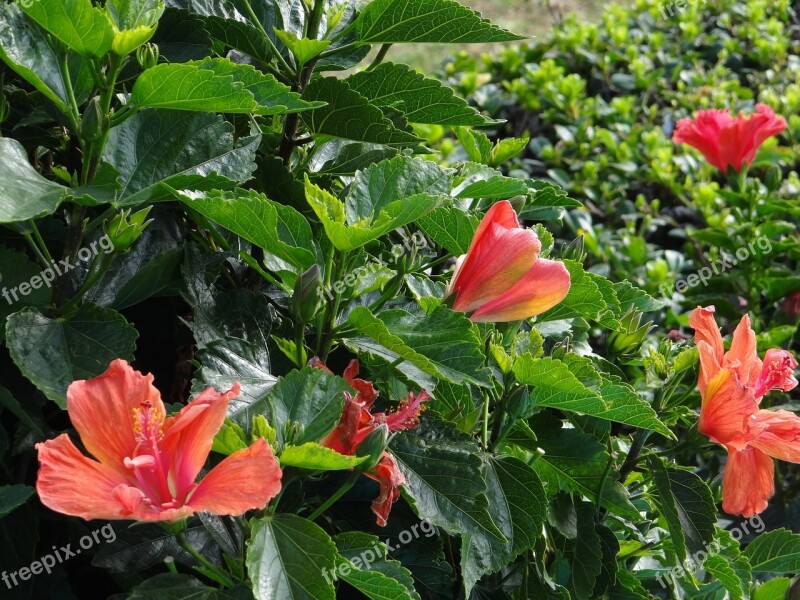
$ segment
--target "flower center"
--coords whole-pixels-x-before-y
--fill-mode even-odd
[[[798,383],[794,376],[794,371],[797,366],[797,362],[789,352],[782,350],[770,350],[765,357],[763,364],[761,373],[755,385],[754,392],[756,398],[760,398],[770,391],[775,389],[779,389],[785,391],[789,391],[795,387]]]
[[[129,457],[124,460],[125,466],[132,470],[139,488],[145,494],[147,502],[159,508],[172,508],[178,505],[174,492],[170,487],[166,470],[163,463],[159,443],[163,437],[162,426],[163,418],[155,411],[151,401],[142,401],[139,406],[132,409],[133,427],[137,443],[133,457]]]

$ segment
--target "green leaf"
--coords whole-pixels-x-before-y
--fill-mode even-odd
[[[112,24],[106,12],[100,8],[93,6],[91,0],[36,0],[31,2],[21,2],[20,6],[25,13],[68,47],[82,55],[98,57],[104,56],[111,48],[114,36]]]
[[[24,485],[16,484],[14,485],[6,485],[0,486],[0,519],[13,512],[17,508],[25,503],[35,492],[35,488]]]
[[[496,175],[485,179],[477,177],[470,177],[455,190],[456,197],[462,199],[466,198],[505,199],[520,195],[524,196],[528,194],[528,187],[524,182],[518,179]]]
[[[595,321],[611,327],[615,322],[613,318],[610,320],[603,317],[609,308],[606,298],[607,298],[600,286],[606,286],[612,298],[614,294],[612,284],[606,279],[591,273],[586,272],[581,264],[572,260],[564,260],[563,262],[571,276],[571,287],[565,299],[558,305],[542,314],[536,320],[540,322],[582,317]]]
[[[485,574],[495,572],[510,563],[523,552],[533,547],[536,541],[541,535],[541,529],[547,514],[547,498],[540,479],[528,465],[512,457],[489,457],[484,468],[487,485],[487,496],[492,507],[492,518],[507,539],[507,543],[502,543],[492,536],[466,534],[462,538],[462,569],[467,597],[474,585]]]
[[[293,54],[300,68],[310,60],[316,57],[329,47],[331,44],[330,40],[320,40],[304,38],[300,38],[293,33],[276,29],[275,34]]]
[[[531,465],[546,485],[548,496],[552,498],[560,489],[582,494],[596,502],[598,489],[605,476],[606,469],[610,458],[604,446],[598,439],[575,428],[564,428],[561,421],[547,414],[540,414],[530,421],[536,434],[536,440],[515,430],[507,439],[508,443],[515,444],[531,452],[543,450],[544,454]],[[601,505],[622,517],[635,520],[641,518],[639,513],[629,501],[627,490],[617,481],[606,478],[603,490]]]
[[[250,578],[253,583],[253,592],[257,600],[335,600],[332,574],[335,567],[336,547],[326,532],[311,521],[292,514],[279,514],[273,517],[251,520],[252,535],[247,544],[246,566]]]
[[[269,423],[280,432],[283,424],[289,422],[301,423],[303,431],[291,441],[298,445],[311,441],[315,442],[324,438],[339,422],[345,402],[344,392],[354,393],[352,389],[342,378],[317,368],[307,367],[299,371],[295,370],[279,379],[269,397],[270,411]]]
[[[0,223],[10,223],[23,221],[52,214],[66,194],[66,188],[42,177],[29,163],[26,151],[18,141],[8,138],[0,138],[0,171],[3,175],[0,179]]]
[[[800,571],[800,535],[782,528],[761,534],[747,546],[744,552],[750,562],[753,573],[760,573],[793,574]]]
[[[339,552],[336,577],[345,581],[373,600],[421,600],[414,587],[414,577],[399,561],[387,559],[387,547],[375,536],[359,531],[346,531],[333,538]],[[429,530],[433,535],[436,529],[429,525]],[[343,566],[348,564],[349,568]]]
[[[784,577],[780,577],[762,583],[756,588],[755,592],[752,596],[753,600],[785,600],[788,591],[792,583],[791,579]]]
[[[213,441],[212,450],[220,454],[229,455],[239,450],[245,449],[249,446],[246,435],[240,426],[229,418],[226,418],[222,426],[215,436]]]
[[[255,153],[260,141],[260,136],[235,139],[233,126],[218,115],[149,109],[144,109],[111,131],[102,158],[119,172],[122,185],[116,204],[120,206],[131,206],[151,202],[176,199],[179,190],[213,190],[231,188],[249,179],[255,168]]]
[[[233,589],[222,590],[207,586],[193,577],[187,575],[168,573],[163,573],[146,580],[132,589],[126,600],[250,600],[254,597],[246,586],[242,584]]]
[[[707,545],[714,539],[716,514],[712,495],[706,484],[696,475],[690,472],[666,466],[661,458],[652,457],[647,460],[650,470],[654,476],[656,500],[670,532],[674,550],[679,563],[684,563],[687,553],[694,554],[707,549]]]
[[[248,23],[218,16],[206,16],[204,20],[204,28],[212,38],[226,45],[252,57],[264,65],[269,64],[273,55],[272,48],[267,39],[260,30]]]
[[[313,134],[331,136],[355,141],[376,143],[391,146],[415,145],[423,141],[412,133],[397,128],[378,107],[371,104],[365,97],[351,89],[347,83],[335,78],[327,77],[314,80],[305,90],[304,100],[311,103],[323,102],[327,105],[309,112],[302,113],[301,117],[305,125]]]
[[[500,139],[493,147],[488,157],[487,164],[494,167],[500,165],[506,161],[520,154],[528,145],[530,138],[526,135],[521,138],[516,138],[512,137]]]
[[[594,416],[603,414],[608,408],[602,397],[581,383],[570,370],[564,362],[548,357],[535,359],[529,353],[519,357],[514,363],[513,370],[514,375],[520,383],[532,386],[531,397],[533,406],[544,406],[581,413]]]
[[[133,87],[130,101],[137,106],[177,110],[271,115],[291,113],[314,108],[322,104],[304,102],[299,95],[277,80],[271,74],[258,72],[253,66],[236,64],[227,59],[219,58],[208,58],[201,61],[178,64],[160,64],[145,71],[139,77]]]
[[[412,432],[407,431],[398,434],[391,443],[391,449],[406,480],[406,484],[402,489],[413,505],[420,518],[452,534],[486,536],[505,542],[506,538],[494,522],[488,509],[487,486],[483,471],[483,464],[476,447],[470,440],[454,439],[429,432],[426,425]],[[424,425],[432,420],[428,416]]]
[[[417,222],[421,229],[438,244],[455,256],[459,256],[467,253],[479,221],[476,217],[467,214],[457,207],[440,207],[434,209],[429,213],[419,218]]]
[[[373,0],[359,15],[355,22],[356,36],[360,44],[373,44],[422,42],[433,43],[473,43],[515,41],[524,38],[496,26],[481,18],[480,14],[452,0],[415,0],[412,4],[405,0]]]
[[[374,223],[382,212],[395,202],[405,199],[405,203],[414,204],[411,198],[424,194],[445,196],[449,195],[453,170],[442,167],[433,162],[406,156],[398,156],[370,166],[356,173],[344,203],[346,216],[348,224]]]
[[[486,134],[466,127],[458,127],[456,130],[456,135],[458,139],[471,161],[481,164],[485,164],[488,162],[490,153],[492,148],[492,143]]]
[[[52,296],[52,285],[42,285],[42,266],[28,259],[24,253],[13,251],[0,245],[0,293],[2,297],[0,301],[0,342],[5,338],[5,319],[22,306],[35,306],[44,307],[50,303]],[[38,289],[31,288],[28,294],[23,295],[19,289],[20,284],[25,283],[30,286],[32,280],[37,283]],[[33,278],[38,276],[40,281],[36,282]],[[16,293],[17,299],[13,299]]]
[[[221,390],[230,389],[236,381],[241,384],[241,394],[230,402],[227,415],[242,428],[249,428],[254,414],[260,414],[266,411],[266,397],[278,381],[271,371],[269,354],[266,347],[233,338],[224,338],[208,345],[198,355],[201,368],[196,374],[192,390],[196,394],[209,387]]]
[[[40,28],[31,22],[19,9],[15,3],[6,3],[0,6],[0,58],[13,70],[58,107],[63,112],[69,112],[70,103],[66,82],[56,41]],[[67,59],[69,78],[78,105],[84,104],[94,86],[89,59],[77,54],[70,53]]]
[[[358,307],[348,316],[348,321],[359,333],[369,337],[374,342],[358,339],[348,342],[358,350],[374,353],[393,363],[398,357],[407,360],[424,373],[456,384],[469,383],[480,386],[488,386],[489,374],[483,364],[484,360],[479,333],[474,325],[462,314],[438,305],[431,313],[412,313],[399,309],[385,311],[378,316],[373,315],[366,307]]]
[[[340,470],[354,468],[369,458],[369,456],[360,457],[343,455],[336,451],[322,446],[315,442],[308,442],[301,445],[288,445],[284,447],[280,456],[281,466],[290,466],[320,471]]]
[[[312,231],[306,219],[293,208],[280,204],[253,190],[238,190],[231,192],[214,191],[207,194],[181,197],[185,204],[211,220],[302,271],[307,269],[316,262]]]
[[[23,374],[50,399],[56,402],[62,409],[66,408],[66,389],[73,381],[95,377],[106,371],[110,363],[117,358],[132,359],[138,332],[118,312],[85,303],[77,313],[67,318],[49,319],[33,308],[26,308],[10,316],[7,321],[6,330],[7,343],[12,359]]]
[[[707,558],[703,564],[704,570],[711,575],[727,590],[730,600],[743,600],[744,596],[744,591],[742,587],[742,583],[733,567],[722,557],[717,555],[712,555]]]
[[[114,26],[114,37],[112,45],[113,52],[120,56],[126,56],[150,40],[156,31],[159,20],[165,9],[164,3],[159,0],[109,0],[106,4],[106,8]]]
[[[375,68],[352,75],[345,80],[351,89],[365,97],[375,106],[397,109],[402,112],[407,122],[456,126],[478,126],[493,123],[493,121],[484,117],[464,100],[456,96],[453,90],[435,79],[427,77],[402,64],[383,63]]]
[[[591,503],[582,502],[576,507],[577,525],[577,532],[571,564],[571,582],[572,596],[577,600],[589,600],[598,578],[602,570],[602,548],[600,538],[595,527],[595,508]]]
[[[353,225],[346,224],[345,207],[344,203],[334,195],[312,183],[307,176],[305,186],[307,200],[321,222],[328,238],[337,249],[344,251],[354,250],[396,229],[413,221],[433,209],[440,201],[439,197],[426,194],[418,194],[392,202],[380,211],[374,220],[366,218]]]

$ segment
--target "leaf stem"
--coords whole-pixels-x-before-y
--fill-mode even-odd
[[[312,521],[314,521],[344,495],[353,486],[360,475],[360,472],[354,471],[336,492],[331,496],[307,518]]]
[[[196,550],[192,546],[188,541],[183,533],[177,533],[175,536],[177,541],[181,547],[209,571],[218,577],[218,581],[224,585],[231,588],[235,587],[236,584],[228,574],[212,563]]]

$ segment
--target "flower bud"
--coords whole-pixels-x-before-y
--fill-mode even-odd
[[[636,352],[644,340],[648,333],[652,330],[654,326],[652,322],[648,322],[643,325],[640,324],[643,313],[633,310],[631,310],[620,319],[621,328],[611,333],[609,340],[609,344],[614,351],[621,355],[627,355]]]
[[[584,237],[582,233],[570,243],[563,247],[561,254],[562,260],[574,260],[581,263],[585,260],[584,243]]]
[[[130,215],[130,209],[122,211],[104,224],[104,231],[113,243],[115,252],[126,252],[141,236],[144,230],[153,220],[144,221],[152,207],[148,207]]]
[[[363,473],[371,470],[378,464],[388,444],[389,434],[389,429],[387,423],[383,423],[371,431],[356,449],[356,457],[370,456],[367,460],[356,467],[357,471]]]
[[[90,143],[98,141],[108,129],[110,125],[108,117],[102,109],[99,96],[95,96],[85,109],[80,124],[80,135],[82,140],[86,143]]]
[[[136,59],[138,64],[142,70],[147,70],[157,65],[160,53],[158,45],[152,43],[148,43],[136,49]]]
[[[775,192],[780,186],[782,182],[782,171],[778,165],[772,165],[767,172],[765,183],[767,190],[771,193]]]
[[[530,395],[527,386],[521,386],[512,392],[507,401],[507,406],[508,412],[513,419],[527,418],[530,414],[530,409],[532,408]]]
[[[307,323],[312,320],[318,309],[320,297],[320,291],[322,283],[321,271],[318,265],[315,264],[297,278],[292,299],[294,311],[301,322]]]

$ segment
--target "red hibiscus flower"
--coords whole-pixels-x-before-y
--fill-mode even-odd
[[[752,163],[759,148],[765,140],[783,131],[787,126],[787,122],[768,106],[759,103],[754,114],[748,116],[740,115],[733,117],[728,110],[700,110],[696,117],[683,119],[677,123],[673,138],[676,143],[685,143],[699,150],[710,164],[725,173],[730,165],[737,173],[746,165]]]

